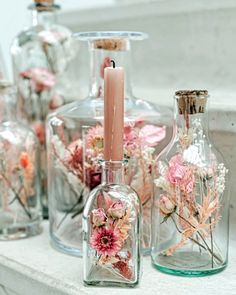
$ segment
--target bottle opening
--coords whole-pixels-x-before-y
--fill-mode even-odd
[[[180,90],[175,92],[175,99],[176,99],[179,112],[179,114],[192,114],[203,113],[205,112],[207,99],[209,97],[208,92],[207,90]]]

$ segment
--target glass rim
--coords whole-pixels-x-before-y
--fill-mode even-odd
[[[124,158],[125,159],[119,160],[107,160],[101,159],[98,161],[101,166],[113,166],[126,165],[128,161],[128,160]]]
[[[39,12],[46,12],[44,11],[48,12],[58,10],[62,9],[61,8],[61,6],[57,4],[48,5],[46,4],[40,4],[32,3],[34,4],[30,4],[28,7],[29,10],[35,10]]]
[[[1,79],[0,82],[0,89],[2,89],[13,88],[14,86],[12,82],[11,84],[11,81],[3,79]]]
[[[181,90],[175,91],[174,95],[174,99],[179,98],[184,96],[188,97],[189,96],[201,99],[204,98],[206,99],[210,97],[209,93],[208,91],[204,89],[205,90]]]
[[[108,39],[112,38],[113,39],[120,39],[120,38],[132,40],[136,41],[140,41],[148,38],[149,37],[147,33],[132,31],[88,31],[86,32],[81,32],[73,33],[73,37],[81,41],[89,41],[103,39]]]

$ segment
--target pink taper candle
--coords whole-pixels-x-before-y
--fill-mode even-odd
[[[109,161],[119,161],[123,160],[123,140],[124,118],[124,69],[120,67],[116,67],[113,60],[113,67],[106,67],[104,71],[104,160]]]

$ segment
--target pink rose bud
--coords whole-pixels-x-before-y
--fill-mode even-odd
[[[115,219],[120,218],[122,218],[124,216],[125,212],[125,207],[122,201],[119,200],[119,201],[113,203],[108,210],[108,214],[113,218]]]
[[[96,209],[92,210],[92,221],[95,226],[100,226],[104,225],[107,219],[105,212],[103,208],[98,208],[100,209]]]
[[[175,209],[175,205],[167,196],[163,195],[161,195],[159,202],[159,208],[162,214],[167,215],[173,213]]]

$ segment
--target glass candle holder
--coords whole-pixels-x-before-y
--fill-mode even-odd
[[[129,187],[124,183],[123,163],[118,161],[104,161],[102,165],[102,184],[91,191],[84,209],[83,216],[83,227],[84,233],[83,246],[84,254],[83,258],[84,264],[84,283],[89,285],[134,287],[139,283],[140,273],[141,247],[141,204],[138,195]]]
[[[48,147],[50,211],[50,229],[52,241],[55,248],[74,255],[82,256],[82,212],[89,193],[95,187],[101,183],[101,168],[97,161],[103,159],[104,145],[103,147],[104,137],[103,123],[104,109],[104,68],[110,65],[111,60],[115,61],[116,65],[125,69],[125,103],[124,142],[124,158],[129,159],[128,164],[125,168],[125,182],[137,192],[141,199],[143,210],[143,253],[150,254],[151,226],[151,209],[153,186],[153,174],[156,156],[168,142],[172,131],[170,127],[170,111],[165,108],[160,108],[144,100],[134,97],[132,93],[130,73],[131,40],[143,40],[147,36],[143,33],[131,32],[92,32],[76,34],[76,37],[89,43],[91,59],[91,83],[88,97],[59,109],[49,116],[48,125]]]
[[[14,103],[13,105],[14,90],[9,82],[1,80],[0,83],[0,168],[0,240],[10,240],[28,237],[41,233],[40,225],[42,214],[40,199],[40,185],[38,171],[38,142],[33,132],[25,126],[15,120],[13,112]]]
[[[158,177],[155,181],[156,191],[154,198],[152,225],[152,261],[156,268],[167,273],[186,276],[202,276],[219,272],[225,268],[228,262],[229,203],[229,195],[228,170],[225,166],[223,156],[213,147],[208,138],[207,110],[208,92],[199,90],[191,91],[177,91],[175,97],[175,106],[174,135],[171,143],[158,159]]]

